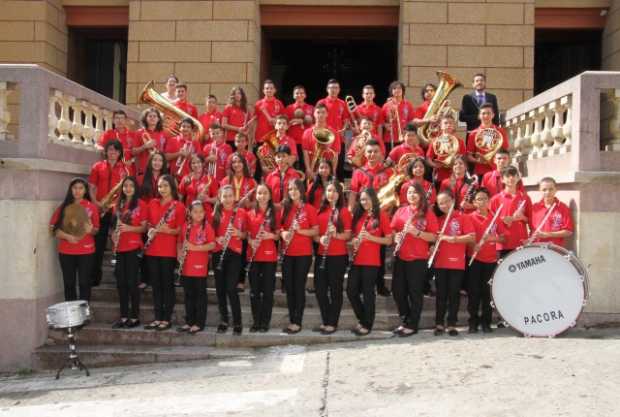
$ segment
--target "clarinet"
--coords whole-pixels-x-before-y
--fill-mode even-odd
[[[230,241],[232,237],[233,229],[233,223],[236,216],[238,206],[233,207],[233,212],[228,223],[224,237],[224,241],[222,245],[222,251],[216,267],[217,271],[222,271],[223,267],[224,258],[227,252]]]
[[[446,216],[446,218],[443,224],[438,236],[442,236],[444,234],[450,219],[455,207],[455,204],[452,204]],[[439,241],[441,240],[437,241],[435,245],[432,253],[428,260],[427,267],[431,268],[432,265],[435,257],[438,251],[441,241]]]
[[[429,185],[428,190],[426,192],[425,196],[427,201],[429,201],[432,195],[433,186],[433,182],[432,181]]]
[[[303,202],[299,207],[289,229],[291,233],[289,239],[283,240],[283,244],[281,245],[281,249],[278,258],[278,263],[281,265],[289,245],[294,237],[295,232],[299,229],[299,216],[303,208]]]
[[[172,202],[168,209],[154,228],[150,229],[147,235],[147,240],[143,248],[143,253],[147,251],[150,246],[161,228],[163,226],[168,222],[169,218],[176,207],[176,203]]]
[[[349,273],[353,264],[353,263],[357,256],[359,249],[360,248],[362,243],[361,238],[356,248],[355,246],[354,246],[351,252],[347,268],[347,274]],[[367,224],[370,219],[370,215],[368,215],[368,216],[362,225],[362,227],[360,230],[360,235],[365,232],[367,231]]]
[[[465,196],[464,201],[471,204],[473,201],[477,187],[478,181],[478,176],[476,175],[469,177],[469,173],[468,176],[470,179],[470,183],[468,184],[468,188]]]
[[[116,225],[114,231],[113,248],[113,252],[112,256],[111,265],[117,265],[117,251],[119,243],[121,233],[120,229],[121,217],[121,212],[123,208],[119,203],[117,208],[116,217]]]
[[[409,211],[409,217],[403,228],[403,230],[398,234],[402,237],[400,239],[395,246],[393,254],[395,258],[398,255],[401,248],[405,240],[407,234],[406,231],[412,224],[413,222],[413,216],[410,210]]]
[[[179,265],[177,271],[177,278],[181,277],[187,255],[189,251],[189,242],[191,230],[191,220],[190,211],[188,208],[186,218],[186,232],[184,237],[183,244],[181,250],[181,255],[178,261]]]
[[[319,270],[325,270],[326,266],[327,256],[328,249],[332,239],[332,234],[329,233],[330,226],[335,224],[334,218],[337,219],[340,211],[336,208],[334,208],[332,213],[328,219],[326,235],[327,242],[325,246],[325,250],[322,256],[319,266]]]
[[[256,236],[259,240],[258,244],[255,249],[252,250],[252,254],[246,266],[245,271],[245,276],[247,280],[250,270],[258,249],[263,240],[263,239],[258,237],[265,231],[267,223],[271,214],[271,209],[268,209],[265,215],[264,221],[261,224],[258,231]]]

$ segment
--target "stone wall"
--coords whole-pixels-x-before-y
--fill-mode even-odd
[[[0,17],[0,62],[19,63],[35,63],[61,74],[66,74],[67,68],[67,27],[65,21],[65,13],[60,0],[8,0],[2,2]]]
[[[232,86],[237,85],[243,86],[252,102],[257,99],[259,82],[260,32],[258,2],[254,0],[208,1],[159,1],[131,0],[129,14],[127,93],[127,104],[133,104],[142,88],[149,80],[155,80],[158,88],[162,89],[166,76],[173,73],[190,86],[190,100],[203,106],[205,96],[210,93],[217,95],[219,103],[225,103]]]
[[[607,17],[607,23],[603,34],[602,57],[602,66],[604,70],[620,70],[620,0],[611,0],[610,8]]]
[[[519,0],[496,2],[471,2],[416,0],[402,0],[399,51],[399,76],[408,86],[407,96],[417,104],[421,102],[419,91],[426,82],[438,82],[435,73],[437,69],[445,70],[464,83],[465,90],[458,90],[453,96],[453,105],[460,108],[460,97],[471,88],[472,75],[479,72],[487,74],[488,89],[497,95],[501,109],[507,109],[530,97],[533,89],[534,41],[534,13],[535,5],[533,0]]]

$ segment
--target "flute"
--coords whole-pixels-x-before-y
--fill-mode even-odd
[[[527,245],[531,244],[535,239],[537,234],[540,232],[555,208],[557,204],[555,201],[553,204],[548,210],[543,218],[541,222],[535,230],[524,244]]]
[[[472,255],[468,264],[468,266],[472,266],[471,265],[475,259],[483,245],[487,237],[490,233],[500,214],[504,204],[502,203],[497,210],[491,221],[484,232],[476,246],[477,248]]]
[[[335,223],[334,218],[337,219],[340,211],[336,208],[334,208],[332,213],[328,219],[328,222],[326,232],[326,239],[325,250],[322,256],[319,266],[319,270],[325,270],[326,267],[327,255],[330,243],[333,235],[329,231],[331,225],[332,227]]]
[[[443,225],[441,230],[438,236],[441,237],[444,233],[449,222],[451,216],[453,212],[455,205],[454,203],[450,208]],[[432,266],[434,259],[438,251],[441,241],[442,240],[438,240],[435,245],[433,249],[433,251],[429,259],[427,265],[429,269]]]
[[[393,255],[395,258],[398,254],[405,240],[407,234],[406,230],[410,227],[413,221],[413,216],[411,212],[410,211],[410,215],[401,232],[399,233],[400,239],[396,244],[394,250]]]

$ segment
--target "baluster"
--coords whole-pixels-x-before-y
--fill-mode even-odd
[[[530,154],[528,159],[534,159],[538,158],[542,156],[542,152],[541,129],[541,121],[539,116],[536,110],[533,110],[528,113],[528,117],[533,121],[533,131],[530,137],[530,142],[532,147],[532,151]]]
[[[58,142],[69,142],[70,140],[69,134],[71,127],[71,122],[69,119],[70,108],[70,104],[68,99],[61,91],[57,90],[54,93],[57,98],[61,106],[61,111],[60,118],[57,123],[57,129],[59,133]]]
[[[113,124],[112,119],[112,112],[106,109],[103,110],[104,126],[103,131],[107,130],[112,129]]]
[[[539,111],[544,119],[543,128],[541,132],[541,140],[543,144],[542,152],[542,156],[545,157],[550,155],[550,149],[553,144],[553,138],[551,134],[552,121],[553,113],[552,108],[554,101],[547,106],[540,107]]]
[[[82,107],[75,97],[71,97],[72,106],[73,110],[73,117],[71,129],[71,133],[73,137],[72,143],[76,145],[83,145],[82,133],[83,129],[82,122]]]
[[[530,159],[530,154],[532,150],[531,140],[532,130],[532,124],[525,113],[521,117],[521,121],[524,125],[523,141],[521,146],[522,152],[525,158],[526,159]]]
[[[95,127],[94,134],[93,138],[94,138],[95,145],[98,143],[99,139],[103,132],[103,113],[102,109],[95,105],[93,105],[93,107],[95,118]]]
[[[561,98],[560,103],[562,107],[566,109],[566,120],[563,126],[562,131],[563,135],[565,139],[560,149],[560,154],[565,154],[571,152],[572,140],[572,103],[571,96],[566,96]]]
[[[83,129],[84,145],[88,147],[93,147],[94,143],[93,139],[94,139],[95,130],[92,124],[93,112],[91,105],[85,101],[81,102],[85,117],[85,121]]]
[[[610,136],[608,141],[605,145],[605,151],[620,151],[620,89],[615,89],[610,92],[608,98],[612,107],[612,113],[610,118],[608,122],[608,129]]]
[[[8,127],[11,120],[11,115],[9,111],[8,104],[8,97],[11,92],[9,88],[9,83],[5,82],[0,82],[0,140],[8,140],[10,137]]]
[[[514,145],[515,152],[513,156],[513,164],[518,165],[523,156],[522,145],[523,147],[522,125],[519,119],[516,118],[512,120],[516,128],[516,135]]]
[[[49,100],[48,128],[48,140],[51,142],[56,142],[58,139],[56,132],[59,120],[56,110],[56,107],[59,101],[58,90],[54,90],[50,95]]]

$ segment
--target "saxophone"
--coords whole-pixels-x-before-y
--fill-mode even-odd
[[[339,214],[339,210],[335,207],[328,219],[328,222],[326,232],[326,236],[327,242],[325,245],[325,250],[322,256],[319,266],[319,270],[325,270],[328,250],[333,236],[329,231],[330,228],[334,226]]]

